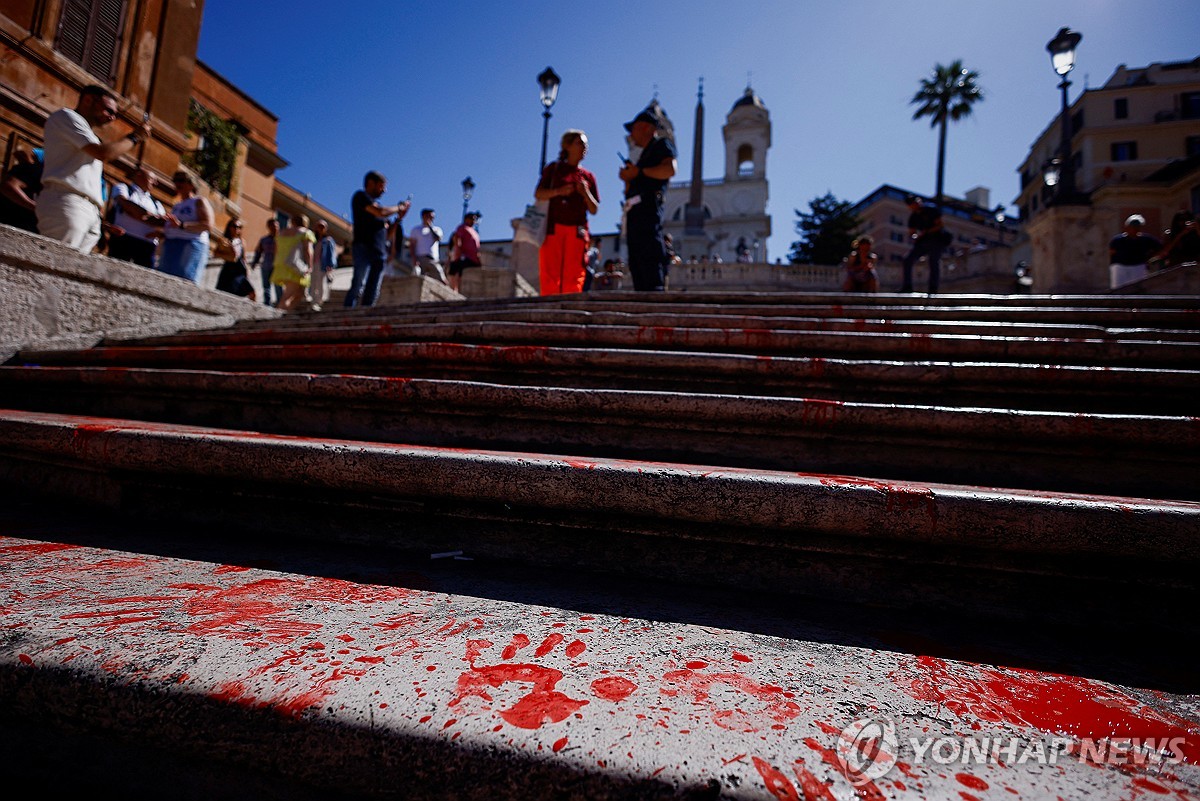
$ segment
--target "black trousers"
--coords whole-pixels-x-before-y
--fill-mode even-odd
[[[665,287],[665,275],[666,253],[664,245],[661,218],[661,208],[656,208],[652,205],[645,211],[640,211],[644,204],[639,204],[631,209],[626,218],[626,235],[629,257],[629,266],[635,291],[662,291]]]

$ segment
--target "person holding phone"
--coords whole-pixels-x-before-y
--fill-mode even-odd
[[[570,129],[562,135],[559,159],[546,166],[535,190],[535,199],[549,202],[546,235],[539,251],[540,295],[549,295],[582,292],[586,277],[586,255],[590,238],[587,215],[597,213],[599,201],[598,185],[594,174],[579,166],[588,150],[588,138],[582,130]]]
[[[344,306],[349,309],[358,306],[372,306],[376,302],[381,285],[388,252],[387,220],[395,214],[397,224],[411,206],[407,201],[393,206],[383,206],[378,199],[386,192],[387,178],[380,173],[373,170],[365,174],[363,188],[353,194],[351,201],[353,232],[352,252],[353,258],[353,275],[351,285],[345,297]]]

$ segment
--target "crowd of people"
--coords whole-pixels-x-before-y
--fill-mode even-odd
[[[222,262],[215,288],[289,311],[307,303],[316,308],[327,301],[339,250],[324,219],[310,229],[308,216],[297,214],[286,220],[270,218],[250,257],[241,219],[230,219],[221,234],[215,234],[215,211],[187,170],[177,170],[171,178],[174,200],[169,208],[154,197],[154,175],[138,161],[128,183],[117,183],[105,192],[103,164],[133,154],[151,135],[148,117],[124,135],[103,141],[97,133],[117,117],[117,100],[108,89],[95,85],[84,88],[75,107],[60,109],[47,117],[43,148],[18,149],[0,187],[0,222],[53,237],[82,252],[96,251],[199,284],[212,254]],[[664,192],[678,165],[671,141],[658,135],[658,119],[646,109],[625,125],[637,159],[624,159],[617,174],[625,187],[622,210],[629,265],[616,258],[603,259],[601,240],[590,235],[589,218],[598,212],[601,200],[596,175],[581,165],[588,153],[588,136],[575,128],[563,133],[558,157],[544,168],[534,189],[534,199],[546,207],[538,254],[540,293],[546,295],[620,288],[627,273],[636,291],[664,291],[672,264],[682,263],[663,227]],[[388,271],[424,275],[460,291],[464,272],[480,265],[479,211],[467,211],[449,239],[449,253],[442,257],[443,232],[431,207],[420,210],[420,221],[405,238],[403,222],[412,205],[412,196],[394,205],[382,205],[388,179],[371,170],[351,199],[353,275],[344,306],[372,306],[378,299],[383,277]],[[1116,287],[1144,277],[1151,271],[1200,261],[1200,231],[1192,211],[1180,209],[1161,240],[1144,232],[1145,218],[1131,214],[1109,245],[1109,286]],[[910,249],[903,261],[902,292],[913,292],[913,266],[922,259],[928,263],[928,293],[939,292],[941,257],[952,241],[938,205],[908,195]],[[877,259],[870,236],[858,237],[844,260],[844,292],[879,292]],[[738,246],[739,262],[752,259],[744,240]],[[261,294],[254,284],[257,270]]]

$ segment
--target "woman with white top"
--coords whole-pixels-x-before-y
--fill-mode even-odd
[[[209,257],[209,231],[214,219],[213,207],[205,198],[198,196],[192,179],[184,171],[177,171],[173,177],[176,195],[181,198],[172,208],[165,227],[164,251],[158,267],[162,272],[201,284],[205,267]]]

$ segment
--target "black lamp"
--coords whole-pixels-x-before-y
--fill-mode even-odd
[[[536,77],[540,88],[540,99],[544,109],[544,124],[539,175],[545,169],[549,120],[551,116],[550,110],[556,101],[561,80],[551,67],[548,67]]]

